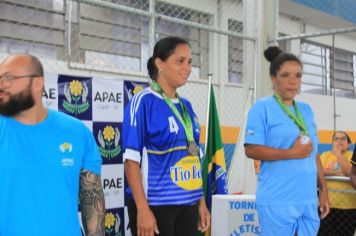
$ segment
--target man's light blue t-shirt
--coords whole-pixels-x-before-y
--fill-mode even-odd
[[[101,167],[101,158],[91,131],[80,121],[61,112],[49,110],[47,118],[38,124],[32,125],[25,125],[12,118],[0,116],[0,236],[40,235],[81,235],[78,213],[78,199],[80,170],[85,169],[100,175]]]

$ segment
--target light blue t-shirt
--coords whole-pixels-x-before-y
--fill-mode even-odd
[[[149,205],[191,205],[196,203],[203,196],[202,185],[201,169],[199,157],[190,157],[187,151],[187,139],[185,133],[184,128],[177,117],[159,94],[149,88],[135,95],[125,109],[123,125],[123,140],[122,144],[124,152],[124,160],[132,160],[140,163],[144,189]],[[195,141],[199,146],[200,127],[196,116],[190,104],[186,99],[181,99],[192,119],[193,127],[193,133]],[[181,113],[181,108],[177,99],[172,102]]]
[[[309,157],[302,159],[295,159],[272,161],[261,161],[261,166],[260,173],[258,177],[258,184],[256,196],[256,203],[262,205],[317,204],[317,171],[316,158],[318,142],[317,131],[313,113],[308,104],[296,101],[308,130],[310,138],[313,143],[313,151]],[[289,118],[279,105],[273,96],[270,96],[257,101],[249,111],[245,136],[245,144],[253,144],[262,145],[274,148],[283,149],[291,148],[300,134],[300,130],[293,120]],[[294,113],[294,106],[288,107]]]
[[[86,169],[100,175],[101,169],[101,158],[91,131],[80,121],[63,113],[48,109],[48,117],[43,121],[34,125],[25,125],[12,118],[0,116],[0,236],[20,236],[24,235],[39,236],[51,235],[55,236],[72,235],[81,235],[78,213],[78,199],[80,171]]]

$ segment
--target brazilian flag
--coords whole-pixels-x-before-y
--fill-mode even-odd
[[[208,132],[206,146],[207,144],[206,150],[205,157],[203,161],[202,170],[203,185],[205,200],[208,208],[211,212],[212,195],[217,194],[226,194],[228,193],[226,181],[227,177],[224,153],[219,122],[218,114],[216,106],[215,97],[212,84],[211,86],[210,101],[209,107],[209,111]],[[208,231],[208,236],[210,233]]]

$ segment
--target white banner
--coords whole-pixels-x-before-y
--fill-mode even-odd
[[[111,79],[93,78],[92,87],[93,85],[93,92],[92,96],[93,106],[93,120],[97,121],[116,122],[122,122],[123,120],[124,99],[123,90],[123,81],[119,80],[121,81]]]
[[[58,110],[58,91],[57,86],[58,74],[46,74],[45,72],[45,88],[43,94],[42,100],[45,107],[50,108],[54,110]]]
[[[258,217],[256,209],[255,200],[255,195],[214,195],[212,203],[212,236],[238,236],[242,235],[247,236],[260,235],[260,227],[258,221]]]
[[[103,165],[102,168],[102,174],[101,179],[105,197],[105,205],[107,209],[117,208],[121,208],[124,207],[124,172],[123,165],[121,164],[113,164],[109,165]]]

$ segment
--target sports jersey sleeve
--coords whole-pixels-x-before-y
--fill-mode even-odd
[[[90,130],[86,127],[84,127],[86,135],[86,140],[87,140],[84,154],[83,165],[82,169],[88,170],[95,173],[95,174],[100,175],[101,173],[101,167],[102,161],[101,156],[99,152],[98,147],[93,135]]]
[[[356,144],[354,148],[354,149],[350,163],[355,166],[356,166]]]
[[[265,145],[266,143],[265,137],[266,131],[266,115],[265,108],[261,102],[256,102],[250,110],[248,114],[247,121],[247,123],[245,133],[245,139],[244,144],[250,144]]]
[[[146,117],[145,112],[145,108],[142,99],[143,93],[134,96],[127,106],[124,113],[123,126],[123,137],[122,141],[123,153],[123,161],[130,160],[135,161],[139,163],[141,162],[141,157],[144,146],[145,129]]]

